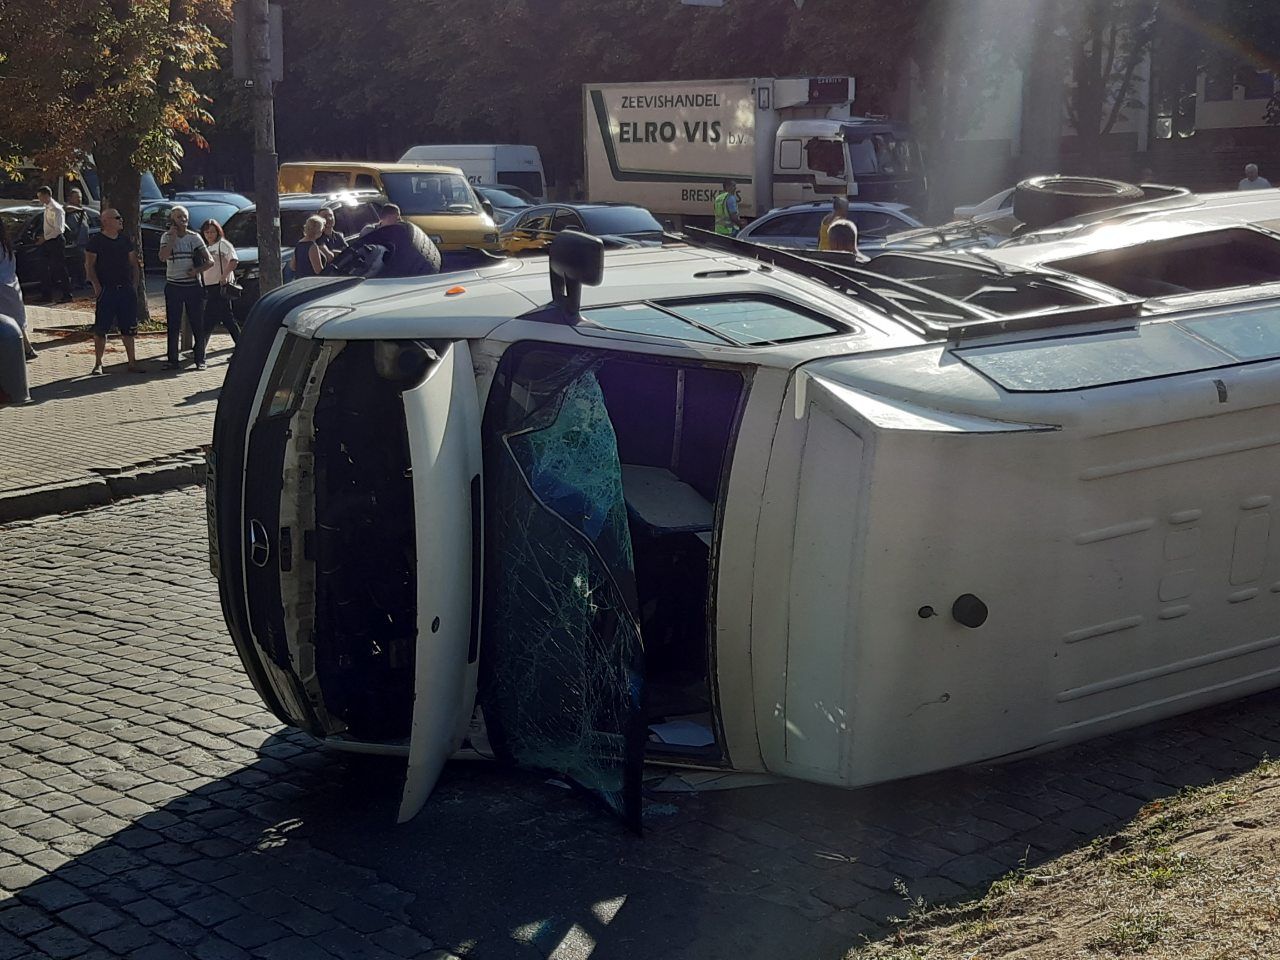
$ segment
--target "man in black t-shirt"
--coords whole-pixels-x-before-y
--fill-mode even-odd
[[[326,248],[334,255],[347,248],[348,244],[343,235],[335,231],[336,219],[332,209],[325,207],[320,210],[318,214],[324,222],[324,229],[318,241],[320,245]]]
[[[94,324],[95,360],[92,375],[102,375],[106,338],[114,325],[118,327],[128,360],[128,368],[132,373],[143,370],[136,360],[135,339],[137,328],[137,311],[136,288],[141,270],[135,247],[131,240],[123,234],[123,221],[117,210],[108,208],[101,213],[101,232],[90,237],[85,253],[85,271],[93,289],[96,303]]]

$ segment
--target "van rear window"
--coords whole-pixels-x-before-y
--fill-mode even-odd
[[[1052,392],[1092,388],[1280,358],[1280,304],[1272,304],[1174,320],[1141,323],[1134,329],[989,346],[959,347],[953,354],[1009,392]]]

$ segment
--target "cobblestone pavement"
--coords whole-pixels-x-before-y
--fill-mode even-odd
[[[137,338],[138,354],[147,370],[136,375],[126,372],[124,351],[118,337],[109,338],[103,377],[88,376],[93,364],[93,342],[87,334],[67,335],[61,328],[84,325],[92,317],[84,311],[29,306],[30,335],[39,358],[27,366],[33,403],[0,408],[3,441],[0,459],[0,499],[45,488],[102,485],[107,477],[132,468],[143,468],[184,456],[196,456],[211,439],[214,410],[232,344],[223,331],[211,339],[208,371],[196,371],[190,363],[180,372],[160,370],[166,349],[164,334],[142,335]]]
[[[630,836],[582,798],[536,777],[480,761],[453,761],[426,809],[410,825],[393,824],[401,772],[393,761],[331,754],[267,716],[238,667],[205,566],[201,493],[188,489],[73,515],[0,528],[0,958],[396,958],[635,958],[837,957],[907,908],[902,892],[936,902],[960,897],[1024,863],[1035,865],[1115,828],[1153,799],[1244,771],[1280,748],[1280,696],[1269,694],[1020,763],[951,773],[853,793],[791,783],[711,794],[649,796],[644,840]]]

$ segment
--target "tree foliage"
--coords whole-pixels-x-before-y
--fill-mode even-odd
[[[131,146],[129,154],[139,170],[150,169],[163,178],[180,167],[183,139],[201,143],[198,126],[211,122],[205,99],[189,79],[195,72],[217,67],[217,43],[210,24],[229,17],[229,0],[90,0],[47,0],[39,5],[25,0],[0,0],[0,126],[16,146],[50,169],[66,167],[103,144]]]
[[[138,227],[140,170],[152,170],[163,180],[179,168],[185,139],[202,144],[198,126],[211,122],[204,97],[191,80],[197,72],[216,68],[218,44],[211,25],[230,16],[229,0],[31,0],[0,0],[0,130],[5,130],[12,154],[31,156],[40,167],[53,171],[68,169],[89,153],[93,153],[105,199],[121,210],[128,233],[140,242]],[[140,303],[145,313],[145,297],[139,292]]]
[[[581,174],[581,86],[589,82],[803,75],[855,75],[859,82],[859,110],[885,110],[905,68],[904,47],[913,33],[913,14],[925,0],[906,0],[888,9],[878,0],[810,0],[800,12],[788,0],[732,0],[721,8],[683,6],[675,0],[474,0],[462,5],[444,0],[366,0],[355,19],[346,0],[285,0],[286,78],[277,91],[280,154],[289,159],[340,153],[384,158],[398,156],[410,144],[429,142],[523,142],[538,145],[554,179],[569,181]]]

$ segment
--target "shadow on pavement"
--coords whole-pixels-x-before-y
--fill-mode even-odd
[[[220,778],[190,793],[155,783],[110,801],[74,828],[55,818],[54,845],[75,854],[46,874],[27,863],[0,869],[30,871],[30,882],[0,908],[0,927],[50,956],[72,956],[88,937],[106,951],[143,958],[201,956],[320,957],[422,957],[434,944],[480,960],[521,957],[666,958],[839,957],[908,909],[902,892],[934,902],[960,899],[1018,866],[1042,863],[1119,827],[1151,800],[1247,771],[1280,745],[1280,693],[1271,693],[999,768],[970,769],[855,792],[792,784],[699,795],[664,794],[647,797],[646,838],[636,839],[580,797],[536,776],[481,761],[452,761],[426,809],[408,825],[393,823],[402,775],[401,762],[327,752],[301,733],[263,734],[257,761],[240,769],[222,760]]]

